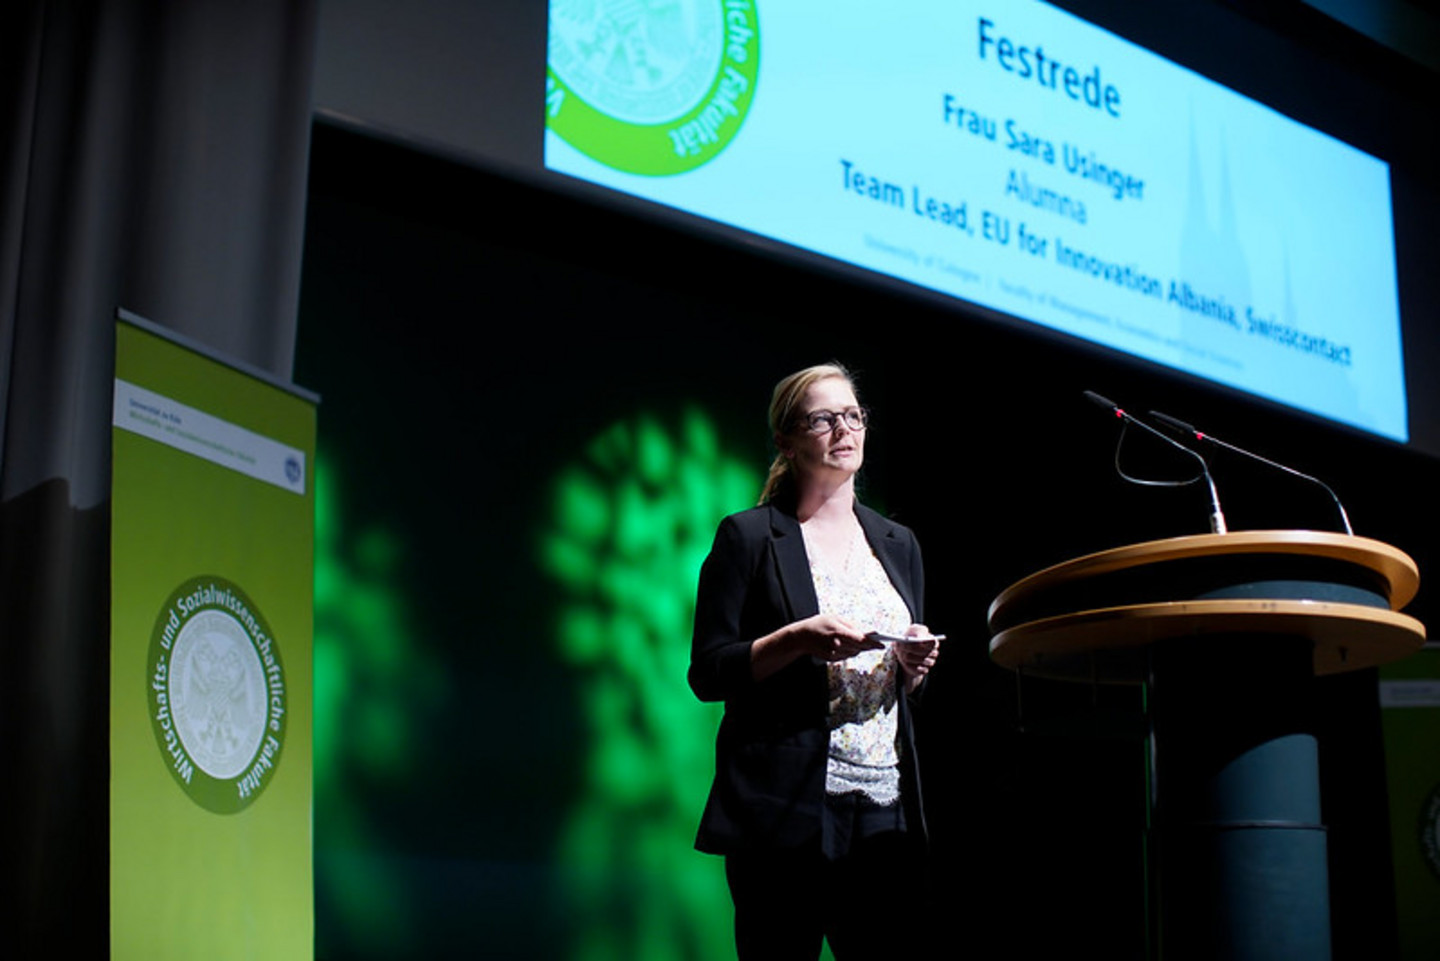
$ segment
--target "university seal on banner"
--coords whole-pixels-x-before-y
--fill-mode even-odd
[[[220,815],[239,812],[254,802],[273,778],[284,748],[287,716],[287,688],[279,647],[259,609],[236,584],[215,575],[188,579],[175,589],[158,615],[149,646],[147,689],[152,726],[163,760],[178,785],[197,804]]]
[[[546,110],[547,127],[581,153],[615,170],[644,175],[675,175],[700,167],[722,152],[738,133],[750,108],[758,75],[760,46],[757,0],[550,0]]]

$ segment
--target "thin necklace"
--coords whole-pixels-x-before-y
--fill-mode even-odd
[[[814,565],[828,572],[833,580],[847,584],[853,581],[855,576],[852,572],[860,545],[865,542],[863,531],[856,523],[851,530],[851,534],[842,556],[838,558],[838,564],[835,556],[821,549],[819,544],[809,537],[805,538],[808,552]],[[802,537],[806,532],[806,528],[802,525]]]

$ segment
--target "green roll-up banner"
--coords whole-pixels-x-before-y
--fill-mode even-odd
[[[1386,759],[1401,961],[1433,961],[1440,956],[1440,749],[1440,647],[1429,643],[1424,650],[1413,656],[1385,666],[1380,670],[1380,691]]]
[[[113,436],[112,574],[110,740],[110,956],[119,959],[288,959],[313,957],[312,818],[312,630],[315,398],[194,349],[123,311],[117,327]]]

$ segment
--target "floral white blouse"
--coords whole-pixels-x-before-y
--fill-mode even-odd
[[[831,795],[858,792],[879,805],[893,804],[899,799],[899,777],[897,753],[899,669],[892,647],[863,652],[849,659],[828,665],[830,737],[826,789]],[[912,620],[910,611],[893,586],[861,530],[856,529],[855,538],[839,568],[821,563],[811,554],[810,566],[820,612],[839,616],[861,630],[903,634]]]

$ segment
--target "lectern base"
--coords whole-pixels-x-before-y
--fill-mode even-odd
[[[1163,641],[1152,648],[1151,700],[1158,868],[1164,882],[1160,903],[1161,955],[1167,959],[1243,959],[1247,961],[1326,959],[1331,957],[1326,836],[1321,819],[1316,739],[1307,731],[1313,647],[1305,638],[1239,637]],[[1244,673],[1230,668],[1242,656],[1248,666]]]

